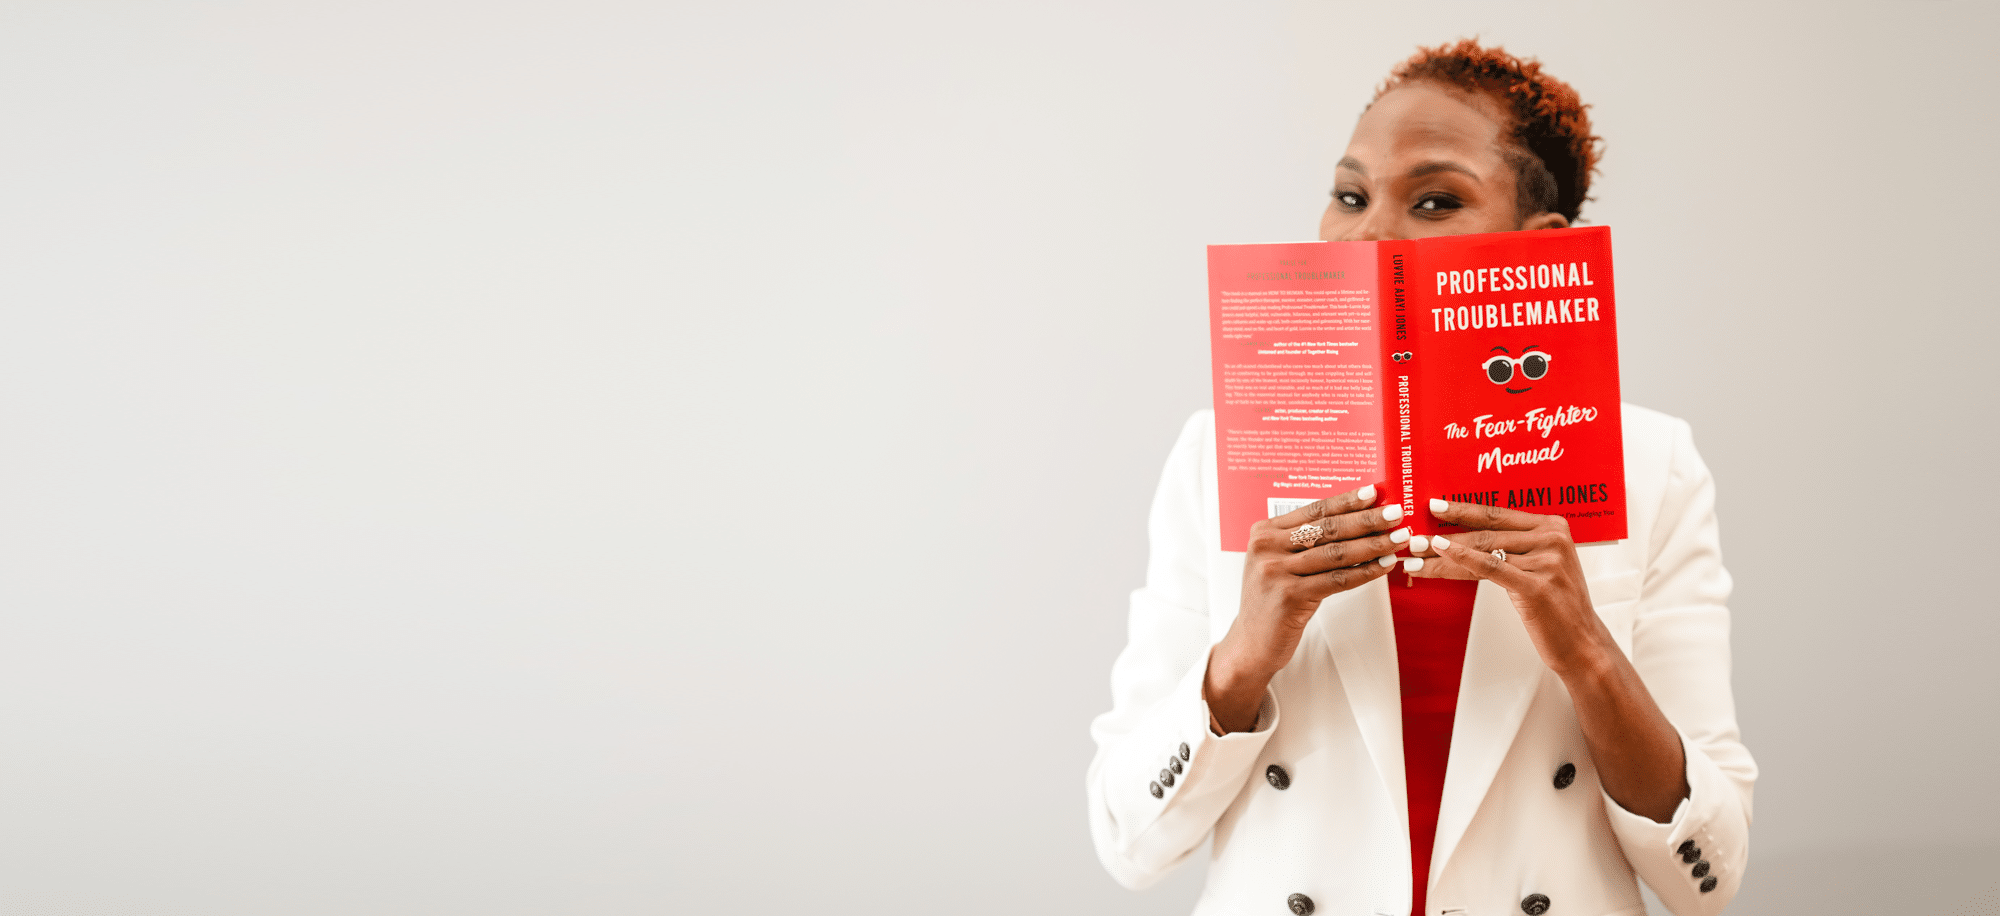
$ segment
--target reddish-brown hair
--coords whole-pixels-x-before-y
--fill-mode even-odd
[[[1429,81],[1471,92],[1483,92],[1496,99],[1512,116],[1511,135],[1518,147],[1508,158],[1517,170],[1517,201],[1523,217],[1540,212],[1557,212],[1573,223],[1577,220],[1601,153],[1602,139],[1592,134],[1586,106],[1571,86],[1544,73],[1538,61],[1520,59],[1497,47],[1482,47],[1475,39],[1465,39],[1456,43],[1425,48],[1392,70],[1374,98],[1410,82]]]

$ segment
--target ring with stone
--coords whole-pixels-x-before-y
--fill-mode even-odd
[[[1290,535],[1290,541],[1294,546],[1302,549],[1312,546],[1324,534],[1324,530],[1315,524],[1308,523],[1293,530]]]
[[[1507,551],[1500,549],[1494,549],[1491,553],[1496,560],[1502,563],[1507,562],[1508,556]]]

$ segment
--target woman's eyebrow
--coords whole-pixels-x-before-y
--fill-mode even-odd
[[[1480,179],[1479,175],[1468,167],[1449,160],[1434,160],[1418,164],[1409,170],[1408,177],[1418,178],[1441,172],[1458,172],[1475,179]]]
[[[1342,168],[1351,170],[1365,176],[1367,175],[1367,171],[1363,165],[1357,160],[1350,156],[1344,156],[1337,164],[1337,168]]]

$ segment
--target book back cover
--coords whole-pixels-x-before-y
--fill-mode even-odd
[[[1386,477],[1379,360],[1382,332],[1377,242],[1299,243],[1208,246],[1212,356],[1222,550],[1246,551],[1249,529],[1258,521]]]

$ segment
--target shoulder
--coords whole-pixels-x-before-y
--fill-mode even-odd
[[[1672,447],[1680,441],[1690,437],[1690,425],[1684,420],[1659,411],[1628,402],[1622,402],[1621,409],[1625,440],[1630,445],[1642,445],[1653,448]]]
[[[1194,412],[1184,423],[1169,454],[1166,467],[1167,478],[1179,477],[1198,487],[1204,482],[1213,490],[1215,444],[1214,411],[1207,407]]]
[[[1623,403],[1621,407],[1623,427],[1624,461],[1627,471],[1628,487],[1635,491],[1668,488],[1676,484],[1687,484],[1691,478],[1707,478],[1707,470],[1694,447],[1691,425],[1683,419],[1631,403]]]
[[[1184,446],[1192,439],[1197,445],[1214,439],[1214,410],[1210,408],[1203,408],[1194,412],[1185,423],[1180,436],[1179,444]]]

